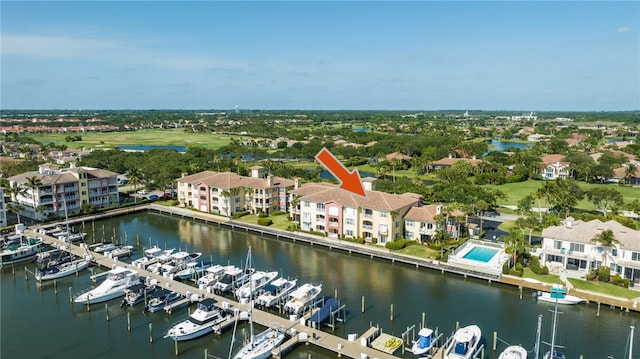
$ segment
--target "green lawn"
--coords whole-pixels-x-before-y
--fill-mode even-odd
[[[193,132],[183,129],[147,129],[143,130],[122,132],[90,132],[79,134],[83,141],[65,142],[65,137],[70,135],[63,133],[39,134],[35,134],[31,137],[42,143],[47,144],[52,142],[56,144],[64,144],[71,148],[91,148],[98,149],[111,148],[120,145],[163,145],[194,146],[212,149],[219,148],[231,142],[231,136],[207,133]]]
[[[631,299],[633,298],[640,297],[640,292],[608,283],[604,283],[596,281],[587,281],[579,279],[572,278],[568,278],[569,281],[575,288],[604,294],[618,297]]]
[[[563,282],[561,281],[559,276],[551,274],[545,275],[539,275],[533,272],[530,268],[526,267],[524,269],[524,273],[523,277],[525,278],[529,278],[537,280],[542,282],[554,284],[563,284]]]
[[[287,215],[283,214],[283,215],[272,216],[266,217],[272,220],[273,224],[268,227],[282,230],[287,230],[292,223],[288,219]],[[255,225],[258,225],[258,221],[259,217],[253,214],[250,214],[236,219],[237,221]]]
[[[421,258],[434,258],[439,252],[431,249],[427,246],[423,245],[410,245],[400,250],[394,251],[396,253],[413,256]]]

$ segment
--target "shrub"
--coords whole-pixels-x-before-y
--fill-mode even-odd
[[[589,281],[593,281],[597,276],[597,272],[595,270],[591,270],[586,276],[586,280]]]
[[[524,271],[523,269],[523,265],[520,263],[516,263],[515,270],[518,276],[522,276]]]
[[[509,263],[508,261],[504,263],[502,267],[502,273],[505,274],[509,274],[510,272],[510,268]]]
[[[279,211],[275,211],[270,214],[273,216],[277,216],[286,214],[287,213],[281,210],[277,210]]]
[[[441,245],[433,242],[429,242],[427,245],[430,249],[438,251],[441,249]]]
[[[535,256],[531,256],[529,260],[529,266],[532,271],[533,272],[539,275],[544,275],[549,274],[549,269],[545,266],[541,266],[539,261],[539,257]]]
[[[232,218],[239,218],[247,215],[251,212],[247,211],[241,211],[239,212],[235,212],[232,216]]]
[[[624,278],[623,280],[622,278],[620,285],[626,288],[629,288],[630,283],[630,279],[626,278]]]
[[[598,272],[598,280],[602,282],[609,282],[610,278],[610,268],[608,267],[601,267]]]
[[[374,237],[371,239],[371,243],[373,244],[377,244],[378,243],[378,239]]]
[[[264,226],[268,226],[272,224],[274,222],[270,219],[266,218],[259,218],[257,222],[260,225]]]
[[[399,239],[399,240],[387,242],[385,245],[386,248],[392,250],[399,250],[411,245],[418,243],[414,240],[403,239]]]
[[[612,279],[612,284],[616,285],[620,285],[622,279],[620,275],[621,274],[616,273]]]
[[[260,212],[258,215],[258,218],[264,218],[268,217],[268,214],[264,212]]]

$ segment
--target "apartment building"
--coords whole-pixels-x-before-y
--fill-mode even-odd
[[[72,164],[70,168],[61,168],[57,165],[48,163],[39,166],[39,170],[16,175],[8,178],[11,187],[16,183],[23,188],[24,192],[16,197],[12,195],[12,201],[21,207],[20,214],[36,220],[41,220],[53,216],[64,218],[66,214],[80,213],[82,209],[92,207],[97,209],[106,208],[119,205],[119,194],[117,184],[117,173],[105,170],[87,167],[76,167]],[[41,184],[36,188],[32,188],[28,185],[33,178]]]
[[[551,273],[563,270],[573,270],[587,273],[592,269],[598,269],[603,266],[610,267],[612,275],[619,274],[624,278],[632,279],[632,283],[640,285],[640,232],[626,227],[613,220],[605,222],[594,220],[586,222],[569,217],[561,225],[545,228],[542,232],[543,239],[540,259],[542,264],[550,268]],[[592,239],[605,230],[612,230],[616,241],[611,247],[606,247]]]
[[[245,211],[270,213],[278,210],[287,211],[288,197],[288,189],[294,187],[294,181],[280,177],[265,175],[263,166],[255,166],[250,168],[251,172],[251,177],[241,176],[232,172],[203,171],[192,175],[184,175],[180,178],[176,179],[178,199],[181,205],[205,212],[216,213],[227,216],[231,216],[237,212]]]
[[[375,191],[375,178],[366,178],[362,180],[365,188],[366,198],[341,189],[334,185],[322,183],[311,183],[292,190],[292,202],[290,216],[299,224],[301,229],[320,232],[334,238],[363,238],[368,242],[375,242],[382,245],[388,241],[396,240],[403,236],[403,218],[411,207],[419,205],[421,199],[419,195],[409,193],[400,195]]]
[[[445,208],[441,205],[432,204],[419,207],[413,207],[407,213],[404,218],[404,223],[405,227],[404,238],[415,240],[421,243],[428,241],[440,230],[445,230],[451,238],[458,239],[461,234],[460,224],[454,218],[457,216],[465,216],[464,212],[456,210],[449,214],[445,212]],[[438,220],[438,215],[444,216],[444,220]]]

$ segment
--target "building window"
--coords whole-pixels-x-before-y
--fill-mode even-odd
[[[354,233],[353,230],[346,230],[346,236],[353,237]]]
[[[388,212],[386,211],[380,211],[379,214],[380,212],[380,217],[383,218],[387,218],[388,216]]]
[[[325,216],[323,215],[316,215],[316,221],[323,221],[325,220]]]
[[[369,218],[371,218],[373,215],[373,211],[370,209],[365,209],[364,212],[364,217]]]
[[[562,241],[555,240],[553,246],[553,248],[558,250],[562,249]]]
[[[573,251],[583,253],[585,248],[585,246],[584,244],[570,243],[570,251]]]
[[[372,233],[368,232],[363,232],[364,238],[372,238]]]
[[[322,210],[322,212],[325,208],[325,207],[324,203],[317,203],[316,206],[316,210]]]
[[[411,239],[412,237],[413,239],[413,232],[407,231],[405,233],[405,238]]]
[[[415,221],[411,220],[406,220],[406,226],[411,227],[413,227],[415,223]]]
[[[617,250],[616,248],[612,248],[611,250],[611,254],[613,257],[617,257]]]
[[[346,225],[354,225],[354,220],[350,218],[347,218],[345,221]]]
[[[372,229],[373,227],[373,223],[370,221],[363,221],[363,228],[366,229]]]
[[[321,231],[324,232],[325,230],[325,226],[321,225],[317,225],[316,228],[317,231]]]
[[[303,206],[306,207],[310,207],[310,202],[308,201],[303,201]]]
[[[640,252],[632,252],[631,259],[631,260],[636,261],[640,261]]]

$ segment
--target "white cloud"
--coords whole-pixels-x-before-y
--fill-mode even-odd
[[[625,33],[630,31],[631,30],[627,27],[620,27],[619,29],[618,27],[618,32],[621,33]]]
[[[1,34],[2,45],[0,52],[3,56],[8,55],[31,56],[52,59],[69,59],[90,57],[97,51],[101,52],[114,48],[114,43],[107,41],[59,36],[16,35],[11,35]]]

